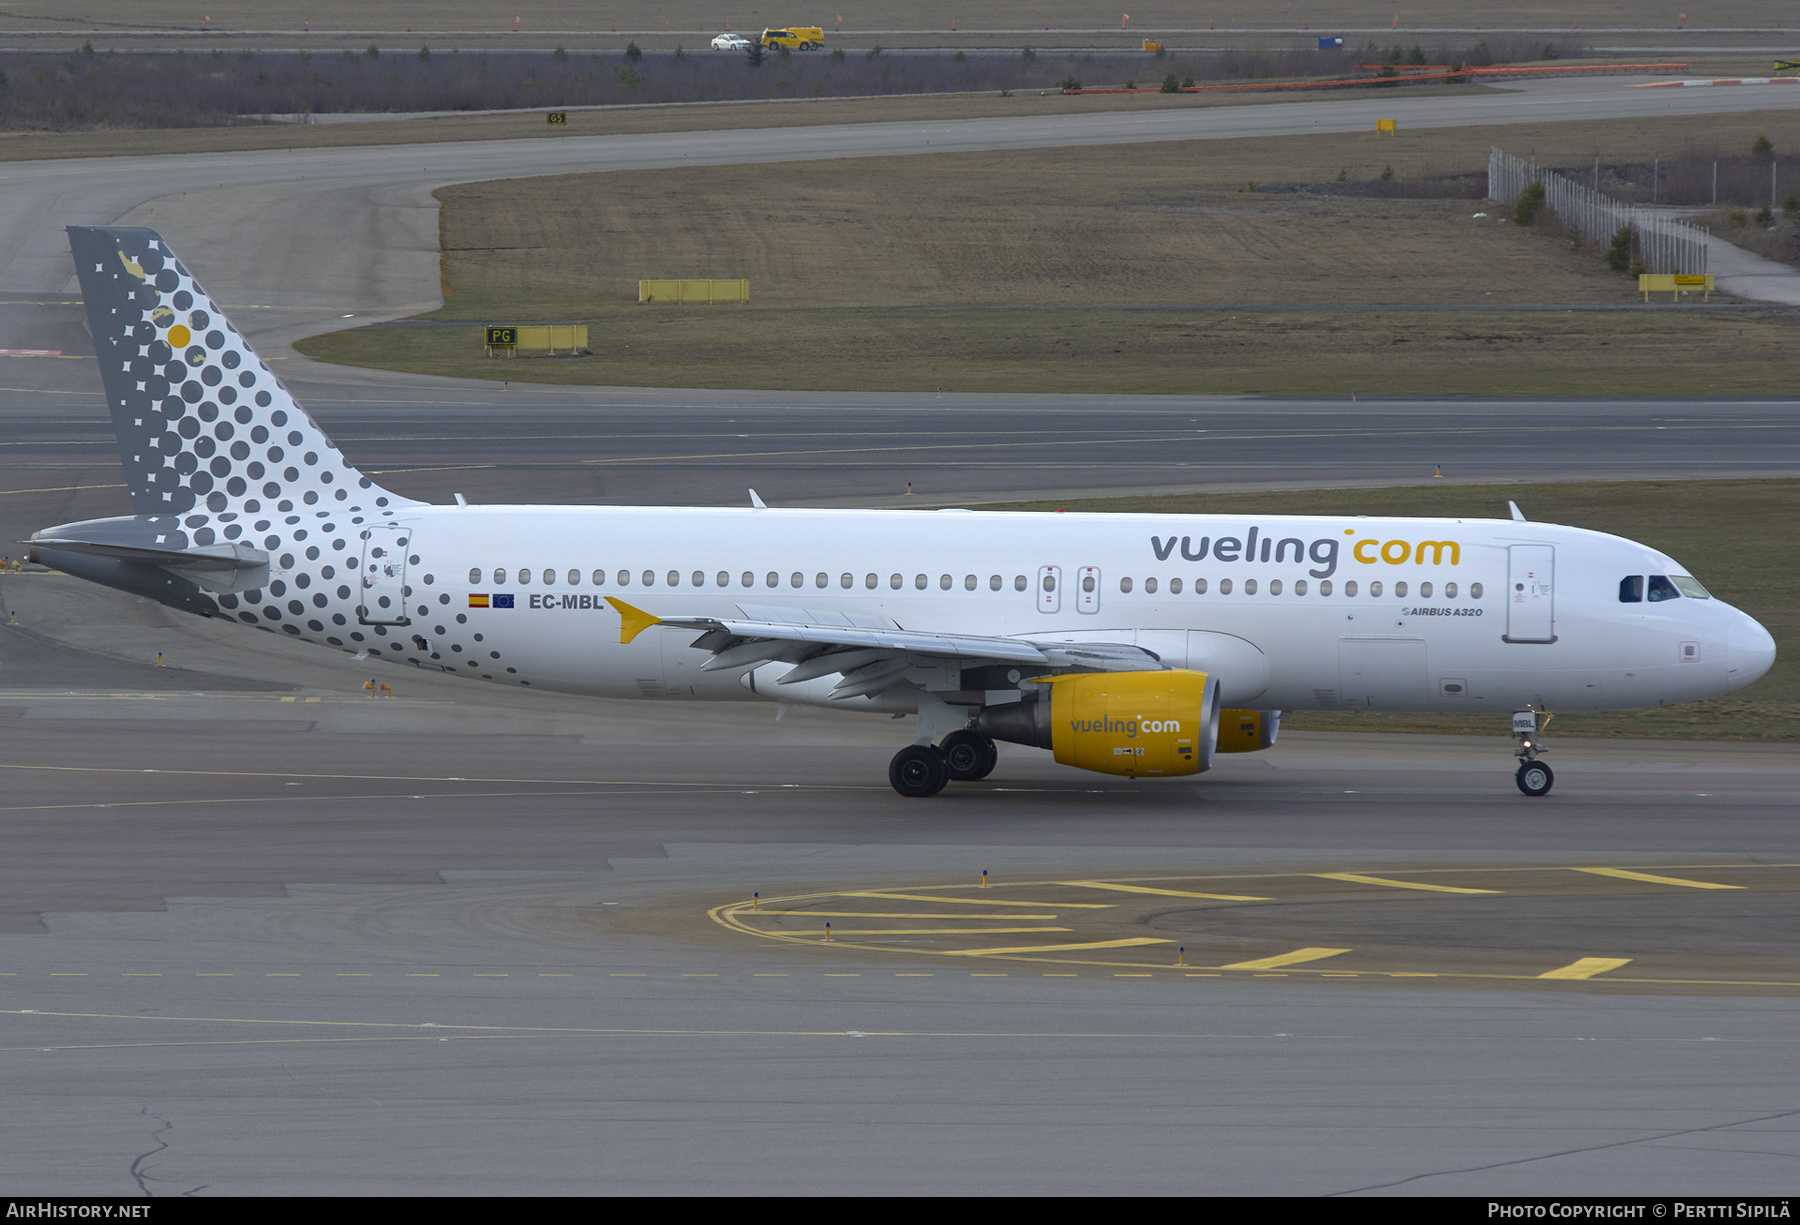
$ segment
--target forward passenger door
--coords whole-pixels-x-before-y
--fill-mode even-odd
[[[1509,547],[1509,577],[1507,595],[1507,628],[1503,640],[1509,643],[1545,644],[1555,642],[1553,604],[1554,545],[1518,544]]]

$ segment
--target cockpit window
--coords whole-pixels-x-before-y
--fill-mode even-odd
[[[1658,602],[1680,598],[1681,593],[1667,577],[1659,575],[1651,575],[1649,579],[1648,602]]]
[[[1637,603],[1643,601],[1644,580],[1643,576],[1633,575],[1622,579],[1619,586],[1619,603]]]
[[[1683,595],[1690,598],[1703,599],[1710,599],[1710,595],[1702,585],[1690,575],[1675,574],[1668,577]]]

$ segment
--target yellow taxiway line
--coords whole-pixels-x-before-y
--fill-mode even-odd
[[[1599,974],[1622,967],[1632,960],[1628,958],[1602,958],[1591,957],[1580,959],[1566,966],[1538,975],[1538,979],[1557,980],[1584,980],[1592,978]]]
[[[1310,873],[1317,878],[1402,889],[1457,894],[1495,894],[1503,891],[1422,883],[1351,873]]]
[[[1730,890],[1743,889],[1743,886],[1699,881],[1615,868],[1578,868],[1574,870],[1589,874],[1634,881],[1691,888],[1715,890]]]
[[[1309,947],[1265,958],[1225,965],[1217,968],[1227,970],[1272,970],[1335,956],[1353,951],[1346,948]]]

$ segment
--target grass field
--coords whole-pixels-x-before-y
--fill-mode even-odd
[[[985,508],[1103,512],[1351,514],[1417,516],[1504,516],[1506,500],[1516,501],[1531,519],[1619,534],[1661,550],[1689,567],[1714,595],[1755,616],[1776,638],[1778,654],[1774,667],[1761,681],[1726,697],[1655,710],[1558,716],[1549,736],[1773,741],[1800,741],[1800,569],[1795,566],[1792,527],[1800,521],[1800,480],[1715,481],[1476,485],[1231,493],[1018,504]],[[1408,730],[1506,735],[1505,717],[1390,715],[1302,712],[1284,718],[1284,726],[1317,730]]]
[[[1552,307],[1622,307],[1638,301],[1634,282],[1561,244],[1510,224],[1503,209],[1474,200],[1322,196],[1338,179],[1440,182],[1447,193],[1484,170],[1490,142],[1546,161],[1639,160],[1713,144],[1734,150],[1792,117],[1754,113],[1703,118],[1407,132],[1399,140],[1362,134],[869,159],[572,176],[462,185],[439,192],[446,306],[424,321],[472,325],[362,329],[309,339],[300,350],[330,361],[459,376],[590,384],[817,389],[1420,394],[1787,395],[1800,320],[1788,311],[1545,310]],[[503,368],[483,356],[478,325],[555,319],[589,322],[591,357],[509,361]],[[639,307],[638,278],[748,277],[749,307]]]

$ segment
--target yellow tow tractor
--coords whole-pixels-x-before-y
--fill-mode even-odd
[[[765,29],[759,39],[764,49],[773,50],[784,47],[790,50],[806,51],[823,48],[823,30],[819,27],[789,27]]]

